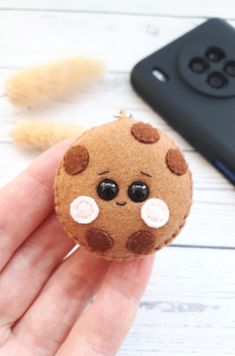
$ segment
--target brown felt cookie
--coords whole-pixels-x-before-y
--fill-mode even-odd
[[[122,113],[121,118],[110,123],[91,129],[78,138],[65,154],[57,173],[55,181],[55,194],[56,210],[60,220],[69,236],[92,252],[108,259],[128,259],[153,253],[171,241],[178,233],[184,224],[190,208],[192,195],[192,185],[191,174],[187,164],[180,150],[162,132],[148,124],[128,118]]]

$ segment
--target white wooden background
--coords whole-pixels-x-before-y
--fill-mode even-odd
[[[112,113],[122,107],[127,107],[138,118],[156,125],[177,141],[183,150],[190,164],[194,178],[194,201],[191,214],[184,230],[172,246],[164,249],[158,253],[154,270],[149,286],[142,300],[136,321],[118,355],[132,356],[173,355],[228,356],[235,355],[235,189],[187,143],[175,132],[134,93],[129,82],[130,70],[137,61],[204,21],[206,17],[217,16],[224,17],[235,26],[235,0],[217,2],[210,0],[199,1],[129,0],[110,1],[106,0],[87,0],[83,2],[72,0],[35,1],[31,0],[0,0],[0,94],[4,92],[4,80],[17,69],[47,62],[51,60],[80,53],[102,58],[107,62],[108,70],[104,78],[78,98],[59,102],[45,111],[30,111],[14,108],[5,97],[0,99],[0,185],[3,185],[24,168],[39,153],[26,151],[14,145],[9,135],[10,128],[21,119],[27,118],[82,123],[89,126],[110,120]]]

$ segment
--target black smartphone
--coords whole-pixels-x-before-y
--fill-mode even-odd
[[[134,67],[131,73],[131,81],[134,88],[149,104],[179,132],[218,169],[235,185],[235,29],[222,19],[212,18],[141,61]]]

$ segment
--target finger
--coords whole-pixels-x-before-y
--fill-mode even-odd
[[[59,356],[71,355],[76,355],[79,348],[79,356],[87,355],[91,356],[96,355],[115,355],[127,333],[132,323],[137,311],[139,301],[144,291],[151,272],[153,260],[153,256],[149,256],[138,260],[127,262],[114,262],[111,266],[101,288],[98,293],[94,303],[88,311],[83,314],[73,327],[68,337],[57,354]]]
[[[61,157],[66,148],[69,144],[71,140],[66,140],[44,153],[31,164],[28,169],[21,174],[0,191],[0,271],[14,252],[19,246],[45,218],[51,211],[53,207],[53,181],[56,168]]]
[[[46,348],[48,354],[53,355],[64,340],[75,321],[87,305],[91,298],[96,292],[109,266],[108,262],[91,254],[83,249],[79,249],[74,254],[64,261],[62,265],[57,270],[48,282],[35,302],[15,327],[13,331],[15,336],[18,338],[20,344],[33,345],[41,349]]]
[[[25,242],[17,251],[9,262],[5,267],[0,275],[0,326],[11,326],[16,320],[20,318],[40,291],[43,285],[47,280],[55,267],[59,264],[74,245],[73,241],[66,236],[66,235],[53,212],[44,222]]]

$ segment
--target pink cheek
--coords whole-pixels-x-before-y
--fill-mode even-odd
[[[88,224],[95,220],[97,217],[99,213],[99,208],[95,200],[92,198],[88,196],[79,196],[72,201],[70,205],[70,214],[74,221],[81,224]]]
[[[147,200],[144,204],[141,209],[141,217],[147,226],[154,228],[158,228],[164,226],[167,222],[169,219],[169,210],[167,205],[163,200],[155,198],[152,198]]]
[[[155,221],[159,220],[157,219],[159,218],[157,209],[151,208],[153,207],[148,207],[147,210],[147,214],[150,220]]]

